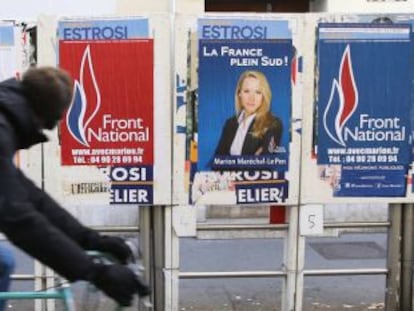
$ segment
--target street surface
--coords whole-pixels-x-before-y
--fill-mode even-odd
[[[215,311],[277,311],[281,310],[282,278],[235,278],[233,279],[189,279],[180,281],[180,310]],[[182,250],[180,254],[182,271],[220,271],[281,270],[283,254],[283,239],[203,240],[199,240],[187,238],[181,241]],[[344,311],[384,310],[385,280],[385,275],[376,276],[341,276],[305,277],[303,311],[329,310]],[[337,238],[316,238],[308,239],[306,246],[305,269],[364,268],[385,268],[387,235],[383,233],[370,233],[368,234],[344,234]]]
[[[219,279],[188,279],[180,281],[179,294],[179,311],[279,311],[281,307],[282,287],[282,278],[223,278]],[[243,239],[207,240],[183,237],[180,241],[180,259],[181,271],[220,271],[281,270],[283,255],[283,239]],[[340,311],[355,311],[384,310],[385,276],[343,276],[305,277],[304,290],[303,311],[331,310]],[[308,238],[306,244],[305,269],[344,268],[384,268],[386,263],[386,249],[387,237],[386,233],[345,233],[336,238]],[[89,298],[85,297],[84,283],[79,283],[74,288],[76,300],[87,304],[87,310],[111,311],[114,305],[106,298],[93,294]],[[16,273],[23,274],[33,274],[33,261],[20,251],[15,250],[18,266]],[[29,311],[34,310],[32,301],[10,301],[8,310]],[[31,290],[34,282],[26,281],[15,281],[12,289]],[[58,306],[57,311],[62,310]]]

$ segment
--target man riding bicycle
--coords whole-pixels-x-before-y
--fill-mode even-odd
[[[66,71],[52,67],[31,68],[24,74],[22,80],[10,79],[0,82],[0,231],[14,244],[70,281],[85,280],[92,283],[123,306],[130,306],[135,292],[144,297],[149,294],[149,288],[137,278],[133,271],[121,264],[107,265],[95,262],[84,252],[93,249],[111,254],[122,263],[126,263],[132,255],[131,250],[121,238],[102,235],[84,226],[47,194],[26,177],[13,163],[13,158],[16,151],[47,141],[43,129],[54,129],[71,103],[73,90],[73,81]],[[10,263],[10,253],[0,250],[0,279],[1,291],[7,290],[9,275],[13,267]],[[3,307],[0,303],[0,311],[3,311]]]

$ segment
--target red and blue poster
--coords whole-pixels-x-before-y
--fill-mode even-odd
[[[411,127],[410,114],[412,103],[413,59],[413,46],[411,40],[411,25],[401,24],[319,24],[318,31],[317,59],[319,78],[318,82],[317,119],[315,127],[315,150],[321,178],[331,182],[334,196],[377,197],[406,196],[406,176],[411,157]]]
[[[147,23],[135,22],[131,20],[124,21],[62,22],[59,28],[59,66],[69,72],[74,79],[74,99],[61,126],[62,165],[152,165],[154,161],[153,142],[153,40],[148,38],[140,38],[147,30]]]
[[[153,40],[148,37],[148,19],[143,19],[107,20],[66,20],[59,23],[59,66],[69,72],[74,80],[74,98],[60,127],[61,157],[63,165],[83,165],[98,166],[111,183],[110,204],[153,204],[154,132],[154,92],[153,80],[154,61]]]

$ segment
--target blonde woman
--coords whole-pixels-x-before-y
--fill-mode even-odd
[[[238,81],[235,93],[235,105],[236,115],[227,120],[223,128],[219,142],[216,149],[215,155],[259,155],[275,153],[280,143],[283,128],[281,120],[270,112],[270,107],[272,95],[270,87],[266,77],[262,72],[250,70],[242,73]]]

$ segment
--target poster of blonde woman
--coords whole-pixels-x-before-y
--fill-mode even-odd
[[[198,19],[198,73],[197,146],[198,156],[195,173],[192,182],[192,203],[245,204],[272,203],[284,203],[288,196],[289,184],[285,174],[289,169],[289,144],[291,140],[291,106],[292,102],[291,77],[291,67],[294,54],[290,29],[287,21],[229,20]]]

